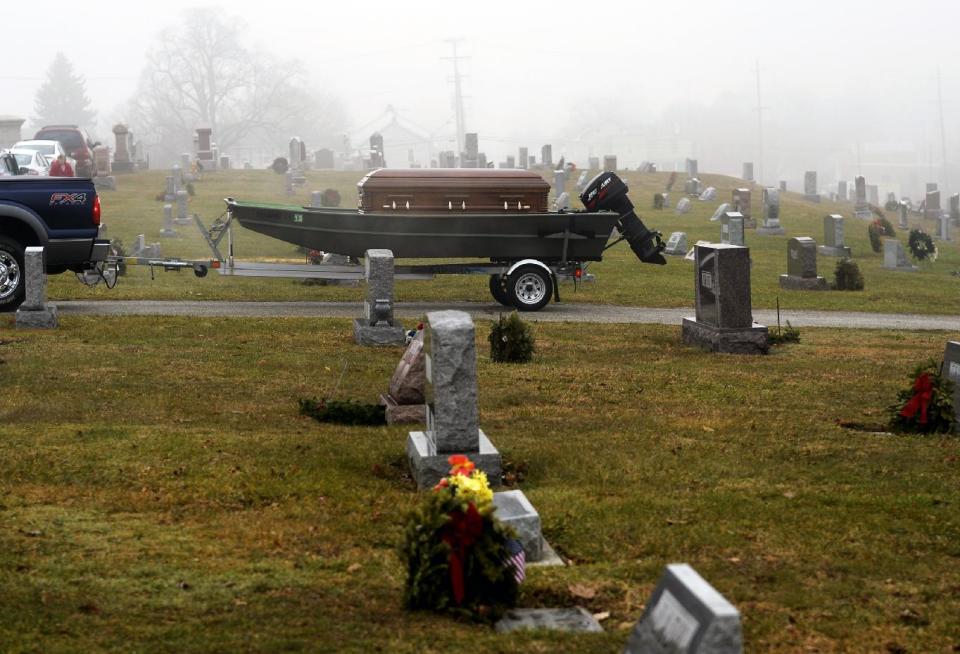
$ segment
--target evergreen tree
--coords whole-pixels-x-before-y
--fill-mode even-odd
[[[75,124],[81,126],[92,127],[96,113],[88,106],[90,102],[86,95],[85,82],[82,76],[75,73],[71,64],[62,53],[58,52],[47,71],[47,78],[37,92],[34,105],[35,116],[31,120],[37,126],[53,124]]]

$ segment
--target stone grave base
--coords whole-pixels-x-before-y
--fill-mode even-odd
[[[115,191],[117,187],[115,177],[111,176],[100,176],[94,178],[93,182],[97,191],[101,191],[106,190]]]
[[[883,265],[881,269],[886,270],[904,272],[916,272],[920,269],[916,266],[911,265],[905,266],[889,266]]]
[[[817,248],[819,254],[824,256],[848,258],[852,257],[852,252],[851,248],[847,246],[841,247],[837,247],[821,245]]]
[[[695,318],[689,317],[682,320],[682,341],[686,344],[696,346],[708,351],[719,353],[750,354],[765,354],[769,351],[768,330],[766,326],[753,323],[753,327],[736,329],[726,328],[719,328],[697,322]]]
[[[46,307],[38,309],[27,309],[21,308],[16,311],[15,318],[15,322],[16,328],[41,329],[52,329],[58,327],[58,313],[56,305],[47,305]]]
[[[368,325],[364,319],[359,318],[354,320],[354,334],[355,340],[359,345],[368,346],[381,346],[404,345],[406,342],[406,333],[402,326],[399,322],[392,326],[374,326]]]
[[[401,424],[426,424],[426,404],[398,404],[390,395],[381,395],[379,399],[379,404],[386,407],[385,412],[386,421],[388,425]]]
[[[804,195],[803,198],[805,201],[817,203],[821,203],[821,197],[818,193],[813,195]]]
[[[505,633],[520,630],[532,630],[541,629],[571,632],[603,632],[603,628],[590,612],[581,607],[566,608],[511,609],[495,625],[496,632]]]
[[[479,452],[455,452],[437,453],[424,431],[410,432],[407,441],[407,456],[412,475],[420,490],[431,488],[442,478],[448,475],[451,466],[448,459],[452,454],[464,454],[481,470],[485,473],[491,486],[499,486],[502,475],[502,462],[501,455],[483,431],[479,429]]]
[[[756,231],[757,235],[772,236],[776,236],[785,235],[786,233],[785,229],[781,227],[759,227]]]
[[[786,290],[816,291],[829,289],[825,278],[820,276],[813,278],[807,278],[788,275],[780,275],[780,287]]]

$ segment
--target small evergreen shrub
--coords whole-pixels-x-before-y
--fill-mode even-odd
[[[501,313],[498,323],[492,323],[489,338],[491,350],[491,360],[495,362],[524,363],[532,359],[535,349],[535,340],[530,325],[519,317],[518,312],[514,311],[506,320]]]
[[[834,289],[839,290],[851,290],[856,291],[864,289],[864,279],[857,263],[849,258],[841,258],[837,263],[834,274]]]

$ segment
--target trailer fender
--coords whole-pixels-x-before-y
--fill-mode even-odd
[[[553,276],[553,272],[547,265],[540,261],[535,259],[525,259],[513,263],[506,271],[503,276],[504,278],[508,277],[516,270],[520,267],[526,265],[535,265],[543,269],[549,275]]]

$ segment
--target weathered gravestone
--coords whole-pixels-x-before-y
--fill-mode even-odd
[[[927,193],[938,190],[938,184],[935,182],[927,182],[925,186],[925,190]]]
[[[720,220],[724,214],[731,210],[731,205],[728,203],[723,203],[718,206],[710,220],[711,222],[715,222]]]
[[[394,269],[394,257],[390,250],[372,249],[365,252],[365,276],[367,284],[367,297],[364,303],[364,316],[354,320],[354,332],[355,340],[358,344],[379,346],[405,344],[405,332],[401,324],[394,320],[393,309]]]
[[[566,192],[567,174],[566,170],[556,170],[554,173],[554,181],[553,185],[554,197],[558,198],[562,194]]]
[[[780,224],[780,198],[779,191],[774,188],[764,188],[762,197],[763,215],[762,224],[757,230],[757,234],[762,235],[784,235],[785,231]]]
[[[867,202],[867,191],[865,179],[862,175],[855,178],[855,217],[867,220],[872,219],[872,212]]]
[[[754,164],[751,162],[744,162],[743,165],[743,172],[742,179],[749,182],[754,182]]]
[[[523,169],[527,169],[529,164],[528,147],[519,147],[518,152],[518,160],[519,168]]]
[[[817,175],[816,171],[806,171],[804,178],[804,199],[813,202],[820,203],[820,196],[818,193]]]
[[[121,173],[132,172],[134,169],[134,163],[131,159],[129,130],[127,126],[121,123],[113,126],[112,130],[115,136],[114,162],[111,169],[113,173]]]
[[[663,253],[667,255],[680,256],[685,256],[687,252],[687,234],[684,232],[673,232],[667,242]]]
[[[945,241],[950,241],[950,228],[951,220],[948,214],[940,212],[937,219],[938,225],[938,235],[940,240]]]
[[[196,129],[197,140],[196,138],[197,147],[196,154],[198,160],[205,169],[215,169],[215,160],[212,149],[212,128],[206,127],[200,127]]]
[[[780,181],[779,184],[779,189],[781,193],[786,193],[787,191],[787,182],[785,181]]]
[[[851,247],[845,246],[844,239],[844,220],[842,216],[836,214],[832,214],[824,217],[823,223],[824,227],[824,245],[818,246],[818,252],[824,256],[837,257],[852,257]]]
[[[687,214],[691,211],[692,204],[689,198],[683,196],[678,202],[675,209],[675,213],[679,215],[683,215]]]
[[[25,289],[25,299],[14,315],[16,328],[37,328],[50,329],[58,327],[58,313],[56,305],[48,305],[46,301],[46,292],[47,284],[44,247],[26,247],[24,254],[24,270],[19,270],[15,261],[11,262],[0,261],[0,280],[14,281],[19,275],[24,275]]]
[[[169,238],[177,236],[177,232],[173,228],[173,207],[169,204],[163,204],[163,227],[160,231],[160,236]]]
[[[733,211],[739,212],[744,218],[746,228],[752,228],[757,226],[752,217],[752,194],[750,189],[744,188],[739,188],[732,191],[732,203]]]
[[[926,192],[924,219],[938,220],[941,212],[941,198],[939,190],[934,190]]]
[[[684,191],[687,195],[700,197],[701,189],[702,185],[699,179],[695,178],[688,178],[685,182],[685,186]]]
[[[165,181],[164,202],[171,202],[175,201],[177,188],[174,179],[173,175],[165,176]]]
[[[907,261],[902,243],[896,239],[884,239],[884,255],[882,267],[888,270],[911,272],[915,272],[919,269]]]
[[[898,221],[898,228],[902,230],[908,230],[908,219],[909,205],[907,201],[903,200],[899,202],[898,209],[899,220]]]
[[[738,212],[725,212],[721,218],[721,243],[740,246],[745,246],[745,221],[743,216]]]
[[[807,237],[795,237],[788,240],[787,257],[788,274],[780,276],[780,287],[789,290],[827,290],[827,284],[825,279],[817,274],[817,246],[814,239]]]
[[[708,187],[700,194],[699,199],[701,201],[714,201],[717,197],[717,189],[714,187]]]
[[[949,217],[954,226],[960,226],[960,193],[951,195],[949,202]]]
[[[849,198],[848,185],[846,181],[842,180],[838,182],[838,191],[837,193],[839,202],[847,202]]]
[[[311,191],[311,197],[310,208],[319,208],[323,206],[322,201],[323,191]]]
[[[954,383],[953,398],[953,405],[957,421],[954,427],[955,432],[960,428],[960,342],[954,341],[948,341],[945,348],[942,373]]]
[[[879,204],[879,185],[867,185],[867,195],[868,203],[878,207]]]
[[[503,618],[496,623],[495,628],[498,633],[505,633],[520,630],[549,630],[571,632],[603,632],[602,628],[592,614],[580,607],[564,608],[514,609],[507,611]]]
[[[696,316],[684,318],[682,322],[682,342],[715,352],[754,354],[765,354],[769,348],[767,327],[753,322],[750,283],[750,265],[749,248],[725,244],[698,244],[695,248],[695,267]]]
[[[421,329],[411,340],[395,370],[388,386],[388,393],[380,396],[379,403],[386,407],[385,412],[387,424],[426,423],[425,390],[426,386],[425,365],[425,354],[423,350],[424,333]]]
[[[614,155],[604,155],[603,160],[603,171],[614,172],[618,171],[617,162],[617,157]]]
[[[685,161],[685,167],[686,175],[690,178],[694,178],[698,177],[698,160],[696,159],[687,158]]]
[[[588,157],[588,169],[592,171],[600,169],[600,162],[599,157],[593,156]]]
[[[739,611],[691,567],[686,564],[672,564],[667,566],[646,606],[644,613],[629,637],[624,654],[741,654],[744,649]]]
[[[189,223],[190,219],[188,213],[188,199],[189,195],[187,191],[183,189],[181,189],[176,192],[176,215],[173,221],[177,224],[184,225]]]
[[[333,169],[335,166],[335,153],[331,150],[327,148],[323,148],[314,152],[314,167],[318,169]]]
[[[425,337],[427,398],[427,426],[424,432],[409,432],[406,451],[413,478],[420,489],[432,487],[449,472],[449,455],[465,454],[478,468],[486,473],[492,486],[499,485],[502,472],[501,456],[479,426],[478,413],[475,336],[474,325],[469,315],[460,311],[428,312]]]
[[[548,144],[544,144],[541,149],[541,163],[545,169],[552,170],[553,165],[552,152],[552,145]]]

